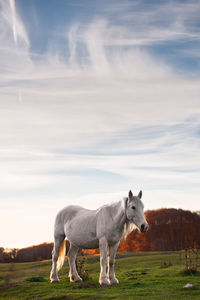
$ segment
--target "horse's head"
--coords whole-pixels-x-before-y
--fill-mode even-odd
[[[149,226],[145,218],[144,213],[144,206],[141,200],[142,196],[142,192],[141,190],[137,196],[133,196],[132,191],[129,191],[128,197],[126,205],[126,213],[127,219],[131,222],[132,222],[139,228],[141,232],[146,232],[149,228]]]

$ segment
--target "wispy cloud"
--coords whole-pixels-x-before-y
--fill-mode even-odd
[[[32,41],[13,0],[7,1],[1,0],[0,23],[0,94],[0,159],[1,197],[6,200],[3,207],[5,212],[13,214],[11,207],[15,210],[19,206],[22,214],[29,214],[36,206],[48,209],[49,216],[48,224],[52,223],[55,212],[58,208],[71,202],[94,208],[101,204],[123,196],[131,187],[145,190],[146,208],[169,206],[198,209],[199,166],[199,130],[200,110],[199,105],[200,85],[198,73],[192,79],[187,73],[177,74],[173,65],[168,63],[147,47],[165,42],[198,41],[197,21],[199,14],[199,1],[158,3],[154,6],[144,5],[144,1],[124,2],[122,7],[108,7],[105,13],[103,6],[100,14],[84,22],[74,22],[63,29],[61,33],[66,44],[67,55],[63,56],[53,48],[43,53],[31,53]],[[37,227],[41,226],[43,213],[42,208]],[[44,238],[45,232],[40,237],[41,242]],[[116,17],[111,20],[113,13]],[[191,194],[193,199],[188,201]]]

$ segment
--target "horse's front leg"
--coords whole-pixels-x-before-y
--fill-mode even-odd
[[[104,237],[99,240],[100,258],[100,273],[99,282],[101,286],[106,285],[110,285],[109,279],[108,281],[106,274],[107,260],[107,255],[108,245],[107,241],[105,237]]]
[[[108,277],[110,281],[110,284],[118,284],[119,282],[116,277],[115,274],[114,268],[116,252],[118,248],[119,244],[119,242],[118,242],[114,245],[109,247],[109,255],[108,272]]]

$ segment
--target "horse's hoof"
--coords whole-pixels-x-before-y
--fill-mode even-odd
[[[54,283],[59,282],[59,279],[50,279],[51,283]]]
[[[110,281],[111,286],[112,285],[116,285],[120,283],[119,282],[116,278],[111,280]]]
[[[77,278],[79,279],[76,279],[73,281],[79,283],[83,281],[82,278]]]
[[[83,281],[81,277],[76,278],[72,277],[70,277],[70,282],[74,282],[79,283]]]
[[[99,282],[100,286],[105,287],[106,286],[110,286],[110,282],[107,280],[100,280]]]

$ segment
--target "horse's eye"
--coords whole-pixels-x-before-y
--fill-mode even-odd
[[[136,209],[136,207],[134,206],[132,206],[132,209]]]

